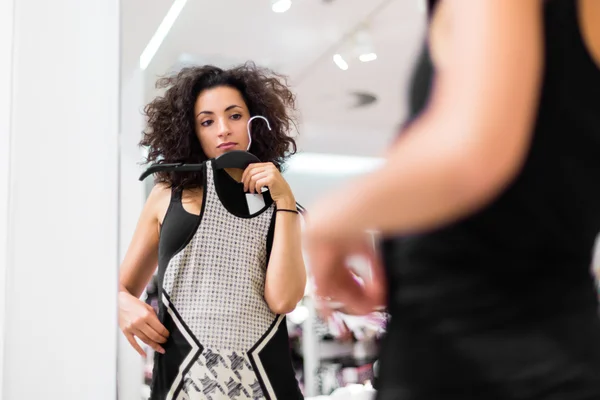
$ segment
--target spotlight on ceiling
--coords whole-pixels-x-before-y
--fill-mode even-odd
[[[272,11],[278,13],[283,13],[287,11],[291,8],[292,2],[291,0],[273,0],[272,3]]]
[[[362,62],[368,62],[373,61],[377,59],[377,54],[373,52],[369,52],[371,53],[366,53],[359,55],[359,60]]]
[[[348,64],[340,54],[336,54],[333,56],[333,60],[336,65],[341,69],[344,70],[348,70],[349,66]]]
[[[377,59],[377,54],[376,54],[371,35],[367,26],[364,26],[363,28],[357,31],[354,37],[354,49],[355,53],[358,57],[361,62],[369,62],[373,61]]]

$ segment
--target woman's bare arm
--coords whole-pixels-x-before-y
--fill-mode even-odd
[[[272,311],[281,314],[292,312],[304,295],[306,284],[306,268],[304,262],[301,245],[301,236],[300,215],[284,212],[277,212],[273,243],[269,260],[265,285],[265,298]],[[295,201],[279,208],[296,209]]]
[[[149,282],[157,266],[158,257],[159,230],[160,226],[159,215],[166,210],[170,197],[170,189],[162,185],[155,186],[147,200],[140,216],[133,236],[121,266],[119,279],[121,290],[125,290],[129,293],[136,297],[140,297],[144,289]]]

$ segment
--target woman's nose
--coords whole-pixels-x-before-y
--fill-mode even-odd
[[[219,136],[228,136],[231,132],[228,120],[225,118],[220,118],[218,124],[219,132]]]

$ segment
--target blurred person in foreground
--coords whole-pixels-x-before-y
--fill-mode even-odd
[[[429,36],[413,80],[410,119],[388,153],[384,168],[358,179],[312,206],[306,233],[307,254],[319,296],[345,304],[346,309],[361,315],[384,303],[392,314],[381,356],[379,400],[600,399],[600,323],[591,268],[592,248],[600,227],[600,0],[443,0],[430,2]],[[370,257],[373,265],[372,279],[358,279],[345,267],[347,256],[358,253]],[[370,228],[382,233],[382,265],[369,249],[363,234]]]

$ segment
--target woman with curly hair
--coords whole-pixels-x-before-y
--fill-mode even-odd
[[[282,76],[250,64],[226,70],[212,66],[184,68],[178,74],[158,80],[157,87],[167,90],[144,108],[148,122],[141,144],[149,149],[147,162],[164,163],[204,163],[201,172],[158,172],[156,183],[146,203],[120,271],[119,318],[120,327],[130,343],[143,356],[135,337],[155,350],[151,399],[302,399],[291,363],[285,314],[293,310],[304,294],[306,275],[300,244],[300,223],[294,196],[280,172],[285,159],[296,150],[295,140],[287,135],[294,124],[292,114],[296,101]],[[231,150],[248,150],[262,161],[244,169],[218,168],[213,160]],[[159,315],[138,298],[156,270],[159,294]],[[256,120],[249,136],[249,123],[252,116],[263,116],[270,122],[270,131],[263,121]]]

